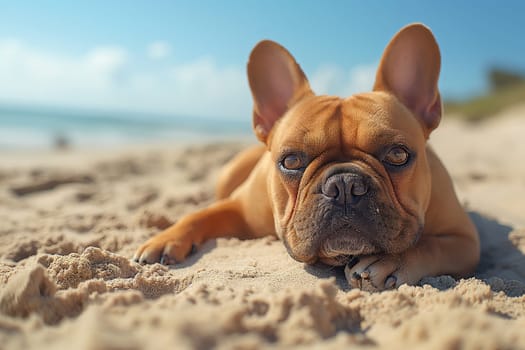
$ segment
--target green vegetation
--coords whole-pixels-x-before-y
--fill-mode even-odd
[[[525,76],[521,74],[498,68],[494,68],[488,71],[488,77],[490,84],[490,90],[487,94],[464,101],[445,101],[445,112],[448,114],[453,114],[471,121],[480,121],[493,116],[508,107],[521,103],[525,103]]]

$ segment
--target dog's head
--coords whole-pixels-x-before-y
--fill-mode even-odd
[[[318,96],[314,94],[301,68],[286,49],[273,41],[262,41],[253,49],[248,64],[248,77],[254,101],[253,123],[255,135],[266,144],[275,165],[270,174],[270,193],[277,231],[293,258],[310,264],[318,259],[333,265],[344,264],[349,256],[376,253],[397,253],[405,250],[416,242],[422,231],[425,213],[430,199],[431,176],[427,160],[426,143],[429,134],[439,123],[441,116],[441,101],[437,85],[440,68],[439,48],[430,30],[423,25],[414,24],[401,29],[387,46],[380,62],[373,91],[344,98],[332,96]]]

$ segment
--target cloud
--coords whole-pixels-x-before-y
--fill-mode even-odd
[[[127,54],[125,50],[121,48],[117,47],[100,47],[91,51],[87,54],[86,61],[87,66],[103,73],[109,74],[111,75],[116,73],[120,69],[124,66],[127,61]]]
[[[373,63],[374,64],[365,64],[357,66],[347,71],[336,65],[324,65],[317,69],[311,77],[310,81],[312,87],[317,94],[330,94],[342,96],[349,96],[349,95],[361,92],[370,91],[374,83],[377,64]]]
[[[147,53],[148,57],[154,60],[158,60],[163,59],[169,56],[171,52],[171,48],[170,44],[164,41],[155,41],[150,44],[147,49]]]
[[[234,118],[245,117],[250,114],[251,100],[243,67],[219,67],[212,58],[202,58],[191,62],[169,65],[164,68],[133,66],[133,57],[122,47],[96,47],[82,55],[72,56],[35,49],[19,41],[12,40],[0,40],[0,100],[17,103],[40,104],[73,108],[81,108],[145,112],[180,115]]]
[[[348,81],[345,87],[346,94],[344,95],[349,95],[355,93],[370,91],[373,87],[375,81],[375,77],[378,63],[374,63],[372,64],[362,65],[352,68],[350,72]]]
[[[136,73],[127,79],[129,84],[126,92],[137,99],[135,104],[139,110],[158,110],[185,116],[195,116],[218,117],[232,119],[247,118],[251,109],[251,99],[244,71],[238,67],[219,67],[212,58],[202,58],[195,61],[181,64],[173,65],[166,70],[162,70],[156,73]]]
[[[343,73],[341,69],[335,66],[331,65],[322,66],[315,71],[309,79],[312,89],[318,94],[336,94],[337,87],[334,86],[340,85],[342,78]]]
[[[244,66],[221,66],[211,57],[203,57],[188,62],[144,65],[134,64],[134,56],[124,48],[117,46],[96,47],[80,55],[74,56],[32,48],[19,40],[0,40],[0,101],[23,104],[44,105],[77,109],[97,109],[188,116],[200,116],[231,119],[250,118],[252,103]],[[325,65],[314,71],[310,80],[316,93],[336,94],[344,96],[353,92],[370,90],[376,65],[363,65],[347,71],[333,65]]]
[[[33,49],[16,40],[0,40],[0,99],[14,102],[43,104],[74,107],[79,106],[87,107],[104,105],[101,101],[109,98],[106,94],[110,93],[124,71],[128,59],[124,49],[116,47],[104,47],[96,48],[79,57],[72,57]]]

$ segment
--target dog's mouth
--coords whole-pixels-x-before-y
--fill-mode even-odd
[[[331,266],[345,266],[353,257],[358,256],[376,254],[380,253],[384,251],[380,246],[373,243],[366,236],[354,234],[348,234],[332,233],[328,235],[322,233],[309,237],[311,239],[297,239],[296,231],[292,231],[294,235],[283,235],[282,240],[290,256],[297,261],[308,264],[312,264],[318,261]]]
[[[353,257],[372,254],[379,253],[378,249],[368,244],[361,244],[359,248],[355,248],[355,243],[350,244],[350,242],[334,242],[330,240],[326,240],[320,247],[319,255],[319,260],[327,265],[336,266],[342,266],[347,264]]]
[[[334,266],[343,266],[347,265],[350,260],[355,256],[351,255],[337,255],[339,256],[331,257],[321,257],[320,256],[319,261],[327,265]]]

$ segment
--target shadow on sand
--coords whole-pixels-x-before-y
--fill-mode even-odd
[[[525,294],[525,254],[511,241],[521,239],[525,239],[525,230],[521,229],[517,229],[507,225],[502,224],[495,220],[476,212],[469,213],[477,228],[480,236],[481,248],[481,259],[475,274],[475,277],[485,280],[491,287],[495,291],[504,291],[509,296],[520,296]]]

